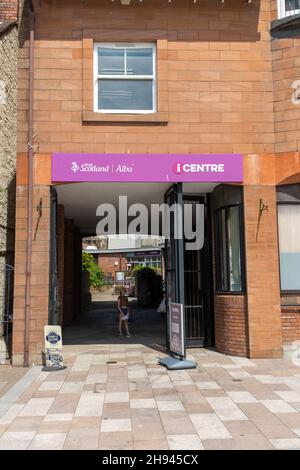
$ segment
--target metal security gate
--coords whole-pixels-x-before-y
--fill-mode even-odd
[[[175,239],[175,232],[178,221],[176,217],[177,214],[171,211],[170,214],[170,237],[166,238],[165,253],[166,281],[166,289],[167,299],[171,299],[171,302],[184,303],[184,273],[182,268],[184,260],[184,239]],[[182,189],[182,183],[177,183],[165,194],[165,202],[170,208],[176,203],[183,208]]]
[[[58,257],[57,248],[57,194],[55,189],[51,187],[51,231],[50,254],[50,282],[49,305],[49,325],[59,325],[59,312],[58,289],[58,264],[57,255]]]
[[[182,195],[182,183],[177,183],[165,195],[165,203],[171,206],[176,203],[182,206],[186,203],[193,206],[193,214],[196,214],[194,209],[196,204],[203,204],[205,208],[205,217],[204,224],[205,236],[204,247],[200,250],[189,251],[185,249],[185,240],[174,239],[175,224],[178,222],[171,212],[170,231],[170,240],[166,239],[165,250],[166,289],[167,299],[184,305],[185,313],[185,339],[187,347],[200,347],[213,345],[213,323],[211,303],[212,293],[211,238],[209,219],[209,204],[205,196]]]
[[[185,313],[186,343],[188,347],[203,347],[205,340],[204,311],[204,295],[203,291],[204,285],[204,248],[200,250],[190,251],[185,250],[184,255],[185,299]],[[204,204],[204,197],[200,198],[184,197],[184,202],[191,205],[193,208],[193,215],[195,215],[195,206],[197,203]]]
[[[14,268],[7,264],[1,262],[0,271],[0,364],[5,364],[11,357],[12,335],[13,309],[13,276]]]

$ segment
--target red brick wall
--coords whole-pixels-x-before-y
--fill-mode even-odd
[[[0,0],[0,21],[16,21],[18,17],[18,0]]]
[[[36,208],[42,197],[43,209],[42,218],[38,222],[38,212],[34,210],[33,215],[32,265],[31,286],[30,333],[29,342],[30,361],[40,365],[42,358],[42,354],[44,347],[43,326],[48,324],[49,280],[50,225],[50,190],[49,186],[35,186],[33,192],[33,207]],[[16,202],[16,233],[15,266],[14,309],[13,340],[13,363],[16,365],[23,365],[24,341],[25,309],[26,253],[27,225],[27,187],[18,185],[16,189],[17,191]]]
[[[129,7],[121,6],[119,1],[111,2],[65,0],[61,2],[51,1],[36,3],[37,22],[35,60],[35,103],[34,126],[37,133],[36,139],[41,153],[60,151],[65,152],[168,153],[231,152],[258,153],[274,151],[272,63],[269,35],[270,0],[253,0],[251,4],[238,0],[227,1],[223,4],[219,1],[175,1],[170,4],[166,0],[136,1]],[[159,82],[164,81],[164,89],[159,90],[162,103],[168,104],[168,125],[102,125],[92,122],[87,125],[83,121],[83,76],[92,73],[92,52],[86,50],[89,67],[83,66],[83,40],[85,36],[95,38],[100,35],[108,40],[117,41],[126,36],[126,41],[163,40],[158,60],[162,62]],[[22,78],[19,82],[19,151],[27,151],[27,104],[26,100],[27,80],[22,68]]]
[[[249,353],[248,346],[246,300],[243,295],[227,295],[215,294],[214,299],[215,332],[216,351],[226,354],[242,356],[247,356]]]
[[[274,89],[274,108],[275,130],[275,151],[279,152],[300,151],[300,139],[298,130],[300,123],[300,102],[298,99],[298,104],[293,103],[292,98],[292,94],[294,93],[293,84],[296,80],[299,80],[299,69],[300,61],[299,57],[300,45],[300,37],[292,37],[294,38],[274,39],[272,43],[273,71]]]
[[[272,51],[272,62],[274,90],[274,108],[275,152],[279,152],[300,151],[300,145],[299,128],[300,124],[300,104],[295,104],[291,101],[294,90],[292,86],[294,81],[299,79],[299,69],[300,61],[299,57],[300,45],[300,39],[299,34],[294,34],[290,37],[278,38],[274,37],[271,43]],[[272,18],[278,19],[277,8],[277,0],[271,0]]]
[[[300,307],[282,307],[282,324],[283,344],[289,344],[296,340],[300,340]]]
[[[277,227],[276,191],[275,186],[254,185],[244,187],[245,240],[246,258],[247,309],[248,313],[249,341],[250,357],[280,357],[282,353],[282,335],[279,278],[279,269]],[[268,207],[268,211],[264,211],[259,218],[260,198]]]
[[[122,255],[111,254],[109,255],[99,255],[98,260],[98,265],[104,273],[111,273],[114,279],[116,271],[126,271],[127,269],[127,262],[126,258]],[[115,262],[119,262],[117,266],[115,266]]]

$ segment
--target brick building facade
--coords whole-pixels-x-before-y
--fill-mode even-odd
[[[114,281],[116,274],[117,271],[127,271],[127,261],[126,257],[124,253],[120,252],[120,253],[105,254],[101,256],[98,256],[98,265],[101,270],[107,275],[111,276]]]
[[[243,280],[233,293],[231,284],[226,288],[220,284],[219,238],[212,236],[212,251],[210,259],[212,300],[216,349],[221,352],[251,357],[281,357],[284,347],[299,339],[299,309],[300,289],[282,289],[283,276],[289,279],[290,256],[279,247],[277,204],[298,203],[297,197],[288,194],[300,184],[299,142],[300,108],[292,97],[297,76],[300,34],[296,28],[299,12],[278,21],[278,2],[274,0],[254,0],[250,3],[242,0],[210,1],[175,0],[131,1],[128,7],[118,1],[68,0],[62,2],[48,0],[34,3],[35,13],[33,127],[34,131],[33,208],[43,197],[43,214],[37,225],[38,212],[33,211],[34,229],[31,286],[30,334],[30,361],[39,362],[43,346],[42,326],[48,319],[50,277],[49,272],[50,241],[53,228],[49,204],[51,188],[51,157],[54,152],[81,154],[203,154],[237,153],[243,155],[244,178],[238,201],[229,207],[241,207],[240,257]],[[151,113],[101,112],[95,99],[95,45],[150,44],[156,49],[156,103]],[[13,362],[17,364],[23,362],[25,319],[25,305],[24,290],[26,279],[24,243],[26,239],[27,216],[25,206],[28,183],[28,59],[28,40],[20,48],[18,100],[19,113],[18,142],[16,242],[16,266]],[[70,248],[76,236],[76,217],[70,206],[71,188],[65,190],[64,219],[65,231],[59,223],[58,245]],[[224,200],[217,203],[213,188],[206,194],[212,206],[211,217],[213,232],[217,215],[225,206],[226,192],[224,188]],[[98,97],[100,103],[106,102],[113,94],[111,89]],[[64,283],[73,283],[70,293],[75,291],[74,282],[64,273]],[[283,209],[283,218],[291,215]],[[230,266],[226,275],[233,277]],[[59,195],[64,190],[56,187]],[[57,262],[63,264],[60,254]],[[66,236],[66,223],[70,229]]]
[[[17,21],[18,17],[18,5],[19,1],[17,0],[1,0],[0,3],[0,21],[10,21],[14,22]]]
[[[11,313],[11,302],[5,299],[10,299],[9,293],[12,288],[12,268],[14,264],[15,187],[16,146],[17,142],[17,74],[18,36],[17,20],[18,16],[18,4],[17,0],[12,1],[0,2],[0,121],[0,164],[1,168],[0,177],[0,364],[8,359],[10,344],[7,327]]]

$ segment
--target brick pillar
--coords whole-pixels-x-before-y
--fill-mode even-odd
[[[74,318],[74,297],[73,293],[74,287],[74,269],[75,265],[74,260],[74,228],[73,221],[69,219],[65,219],[65,231],[64,254],[64,296],[63,319],[63,327],[71,324]]]
[[[276,206],[276,188],[272,186],[244,186],[245,237],[247,298],[250,358],[271,358],[282,357],[282,336],[279,279],[279,271]],[[260,198],[268,207],[268,211],[264,211],[259,219]]]
[[[44,347],[44,336],[43,331],[44,325],[48,324],[49,296],[49,268],[50,246],[50,186],[35,186],[33,190],[33,222],[32,255],[31,296],[30,321],[29,356],[30,363],[42,364],[42,360]],[[16,195],[16,233],[15,256],[14,312],[13,333],[13,365],[23,365],[24,349],[25,303],[25,289],[27,222],[27,202],[28,186],[17,186]],[[41,200],[42,204],[42,216],[35,210]]]
[[[0,0],[0,22],[3,21],[16,21],[18,17],[18,0]]]
[[[74,230],[74,255],[73,253],[74,259],[74,288],[73,286],[74,294],[74,317],[77,318],[80,312],[81,302],[81,269],[82,261],[81,263],[82,255],[82,243],[80,231],[77,227]]]

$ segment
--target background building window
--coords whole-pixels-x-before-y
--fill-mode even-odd
[[[278,7],[279,17],[282,18],[293,15],[299,13],[300,13],[300,0],[278,0]]]
[[[300,204],[278,204],[278,225],[279,241],[280,263],[280,268],[281,290],[284,291],[300,291]]]
[[[243,286],[241,257],[241,210],[240,206],[232,206],[219,209],[216,212],[216,260],[217,282],[217,290],[223,292],[240,292],[243,290]]]
[[[94,66],[95,72],[95,111],[109,113],[148,113],[155,112],[156,108],[156,52],[155,45],[151,44],[134,44],[130,45],[114,44],[96,44],[94,52],[95,56]]]

